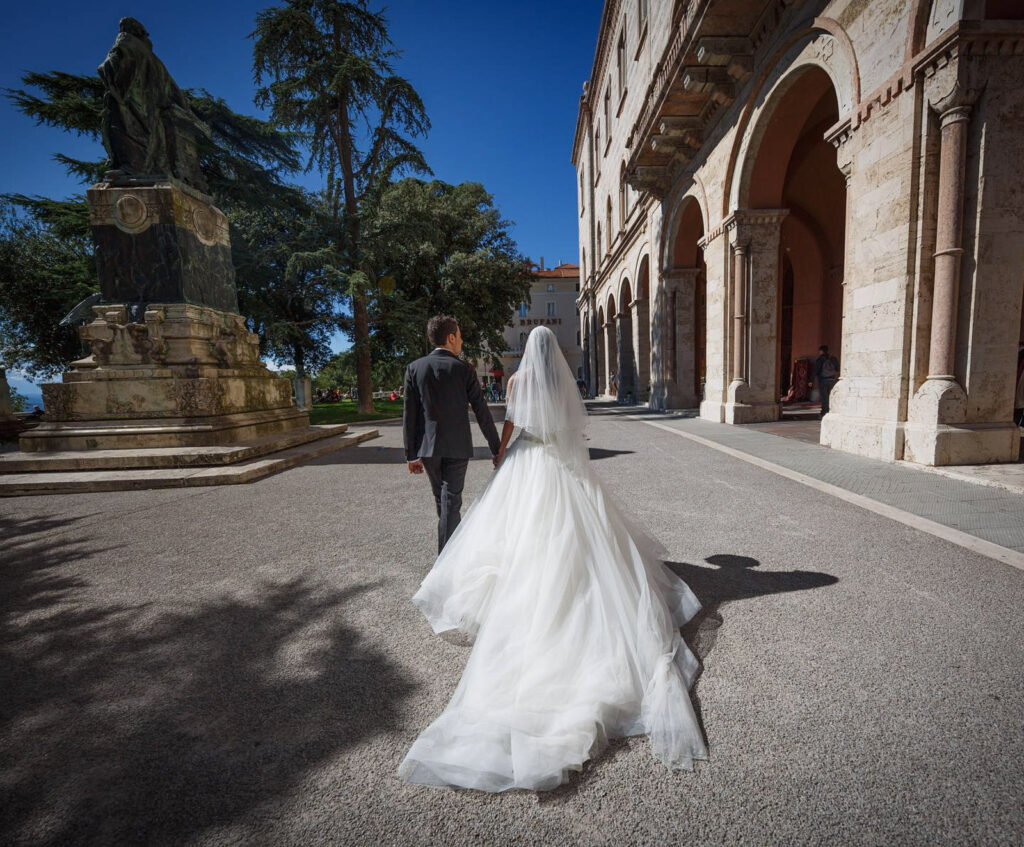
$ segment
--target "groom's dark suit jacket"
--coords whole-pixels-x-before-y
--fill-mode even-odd
[[[407,462],[423,457],[469,459],[474,454],[467,405],[472,407],[479,425],[489,444],[492,454],[498,454],[500,440],[476,374],[469,365],[447,350],[435,349],[431,354],[416,360],[408,366],[405,377],[404,418],[404,442]]]

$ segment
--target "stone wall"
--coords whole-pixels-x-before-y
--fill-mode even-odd
[[[643,261],[650,262],[650,295],[645,328],[638,308],[631,315],[634,354],[650,367],[652,407],[700,404],[702,417],[737,423],[779,415],[780,327],[783,249],[809,250],[823,211],[811,198],[778,200],[776,212],[794,215],[784,238],[763,220],[772,180],[787,185],[786,157],[803,155],[792,143],[808,116],[786,92],[805,84],[810,72],[826,75],[838,109],[838,122],[814,131],[832,144],[847,191],[836,196],[846,233],[838,256],[792,265],[835,284],[835,294],[807,295],[793,314],[822,313],[795,331],[793,355],[806,355],[813,332],[829,336],[843,368],[821,431],[823,444],[871,456],[936,464],[1016,460],[1020,432],[1010,425],[1014,373],[1024,294],[1024,198],[1019,171],[1024,116],[1024,20],[984,20],[985,3],[948,0],[854,0],[830,2],[779,0],[740,4],[703,0],[685,4],[652,0],[646,28],[638,18],[640,3],[606,2],[593,70],[581,101],[573,152],[581,189],[579,227],[584,279],[579,304],[582,325],[594,326],[597,311],[619,301],[625,279],[633,287]],[[674,252],[680,209],[697,202],[704,222],[700,243],[707,284],[705,311],[691,315]],[[691,338],[701,321],[706,332],[704,397],[690,397],[669,375],[697,363],[670,353],[667,345]],[[618,215],[622,171],[637,191],[626,216]],[[683,306],[682,319],[669,315],[672,301]],[[626,63],[621,96],[618,68],[624,54]]]

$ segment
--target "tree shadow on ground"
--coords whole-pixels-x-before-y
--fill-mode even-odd
[[[247,597],[223,596],[177,610],[141,605],[89,603],[86,580],[68,569],[104,552],[84,540],[46,540],[47,518],[19,522],[36,536],[0,557],[3,604],[0,622],[0,661],[4,670],[0,708],[0,769],[4,770],[0,842],[43,844],[180,844],[208,829],[245,821],[265,803],[292,790],[305,775],[356,742],[396,728],[399,703],[415,686],[342,618],[347,603],[378,586],[375,582],[341,589],[317,583],[308,576],[254,586]]]
[[[715,554],[704,559],[712,568],[666,560],[666,565],[687,583],[702,604],[702,608],[681,630],[684,640],[701,663],[691,688],[690,694],[701,733],[707,739],[699,693],[699,683],[705,659],[714,647],[718,632],[723,623],[722,608],[732,602],[778,593],[804,590],[832,585],[838,582],[838,578],[828,573],[795,570],[783,572],[753,571],[761,563],[755,558],[728,554]],[[623,753],[630,743],[627,739],[612,739],[603,753],[596,758],[588,760],[580,773],[571,775],[570,780],[555,790],[538,795],[538,803],[560,805],[575,795],[583,783],[604,763]],[[652,758],[652,768],[661,764]]]

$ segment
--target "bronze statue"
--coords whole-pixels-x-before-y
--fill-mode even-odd
[[[119,35],[98,71],[106,89],[103,102],[102,133],[104,145],[111,159],[113,171],[107,177],[114,181],[129,178],[154,179],[171,176],[202,192],[208,191],[199,166],[197,146],[202,137],[210,137],[210,130],[192,111],[183,93],[153,50],[149,36],[141,22],[127,16],[119,21]]]

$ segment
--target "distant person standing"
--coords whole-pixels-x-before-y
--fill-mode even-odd
[[[821,418],[830,412],[829,400],[830,394],[839,376],[839,362],[837,358],[829,353],[829,345],[822,345],[819,349],[819,354],[815,364],[815,374],[818,385],[821,402]]]

